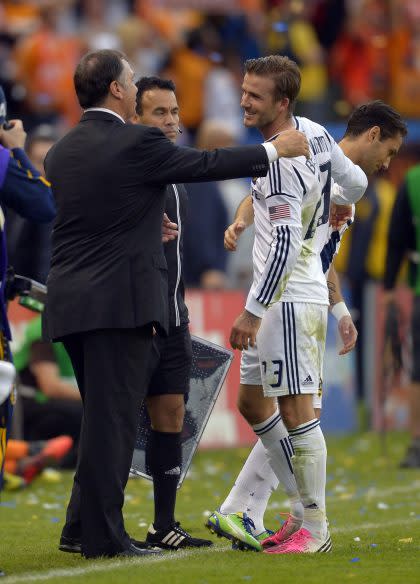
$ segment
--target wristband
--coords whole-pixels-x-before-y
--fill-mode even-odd
[[[331,310],[331,314],[335,317],[337,321],[339,321],[345,316],[351,316],[349,311],[344,301],[341,301],[334,305],[334,306]]]

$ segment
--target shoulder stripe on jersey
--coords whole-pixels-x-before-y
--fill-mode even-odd
[[[290,243],[290,231],[289,226],[281,226],[283,237],[285,241],[285,248],[283,258],[279,258],[279,261],[273,274],[267,291],[266,304],[268,305],[272,300],[274,294],[276,290],[278,282],[283,274],[289,253]]]
[[[284,245],[284,240],[282,241],[282,245],[279,251],[280,243],[280,239],[279,228],[276,228],[276,237],[277,241],[276,246],[274,257],[271,264],[267,277],[263,285],[260,293],[257,298],[261,302],[262,302],[261,298],[263,297],[265,293],[266,287],[271,276],[273,270],[279,257],[280,257],[283,251]]]
[[[276,167],[277,171],[278,188],[278,192],[281,192],[282,190],[281,171],[280,166],[280,162],[278,158],[275,162]]]
[[[296,168],[292,165],[292,167],[298,179],[303,190],[303,196],[305,196],[307,192],[306,189],[304,182],[300,174]]]
[[[271,190],[271,194],[276,194],[281,193],[281,184],[280,165],[278,160],[270,164],[269,171],[270,184]]]
[[[280,238],[280,231],[278,226],[276,229],[276,236],[277,242],[273,260],[270,267],[268,274],[260,293],[259,294],[257,300],[262,303],[265,304],[264,298],[266,297],[268,292],[270,289],[270,282],[272,282],[276,272],[279,264],[283,255],[286,243],[286,239],[282,228],[282,233],[283,237]],[[281,248],[280,245],[280,240],[282,238],[281,244]],[[287,246],[287,253],[289,250]]]
[[[273,175],[273,164],[275,163],[271,163],[269,167],[269,175],[270,187],[270,191],[271,193],[275,193],[277,192],[276,188],[275,179]]]
[[[298,119],[295,115],[294,118],[296,125],[296,130],[299,130],[300,127]]]
[[[276,228],[277,236],[277,241],[276,252],[271,265],[267,278],[261,291],[257,299],[262,303],[268,305],[272,299],[274,293],[277,287],[277,284],[284,270],[289,252],[290,242],[290,230],[288,225],[283,225]],[[278,253],[280,242],[281,238],[281,248],[279,253]]]

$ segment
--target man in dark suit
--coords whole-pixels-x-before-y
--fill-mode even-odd
[[[160,333],[166,334],[168,329],[168,303],[167,268],[161,240],[162,224],[167,183],[207,181],[266,174],[270,160],[283,156],[310,155],[306,138],[297,131],[285,132],[269,144],[204,152],[174,145],[160,130],[144,126],[124,124],[135,114],[137,90],[132,69],[121,53],[103,49],[83,57],[76,70],[74,80],[79,103],[85,111],[80,123],[53,147],[47,157],[45,165],[57,204],[57,218],[54,224],[51,267],[47,282],[48,292],[45,313],[45,330],[50,339],[63,341],[72,361],[83,402],[84,411],[77,469],[62,538],[81,538],[83,555],[88,558],[121,555],[142,555],[151,551],[134,545],[124,528],[122,505],[135,441],[137,414],[147,387],[147,364],[151,357],[153,325]]]

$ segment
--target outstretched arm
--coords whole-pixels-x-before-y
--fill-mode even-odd
[[[191,148],[175,145],[163,136],[162,132],[156,128],[147,128],[138,144],[138,151],[135,155],[138,164],[142,162],[142,175],[147,177],[147,182],[151,184],[162,184],[183,182],[188,183],[254,176],[263,176],[267,173],[270,161],[280,157],[309,156],[309,149],[307,140],[303,133],[293,130],[288,130],[282,133],[272,142],[253,146],[246,146],[216,149],[212,151],[201,151]],[[149,156],[143,155],[146,150]]]
[[[227,251],[236,251],[238,238],[242,234],[244,230],[252,224],[254,220],[254,213],[251,195],[247,195],[240,203],[236,212],[234,221],[226,230],[224,236],[224,246]]]

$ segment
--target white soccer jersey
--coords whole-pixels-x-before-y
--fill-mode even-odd
[[[302,157],[290,159],[281,159],[271,164],[267,175],[252,182],[252,189],[255,223],[255,237],[253,254],[254,280],[247,299],[246,310],[262,318],[266,308],[280,300],[291,302],[308,302],[328,305],[328,292],[320,255],[327,240],[332,177],[342,186],[342,195],[336,199],[350,203],[358,200],[363,194],[367,185],[366,175],[344,155],[341,149],[323,127],[305,118],[294,118],[296,128],[304,132],[308,139],[312,155],[310,161]]]

